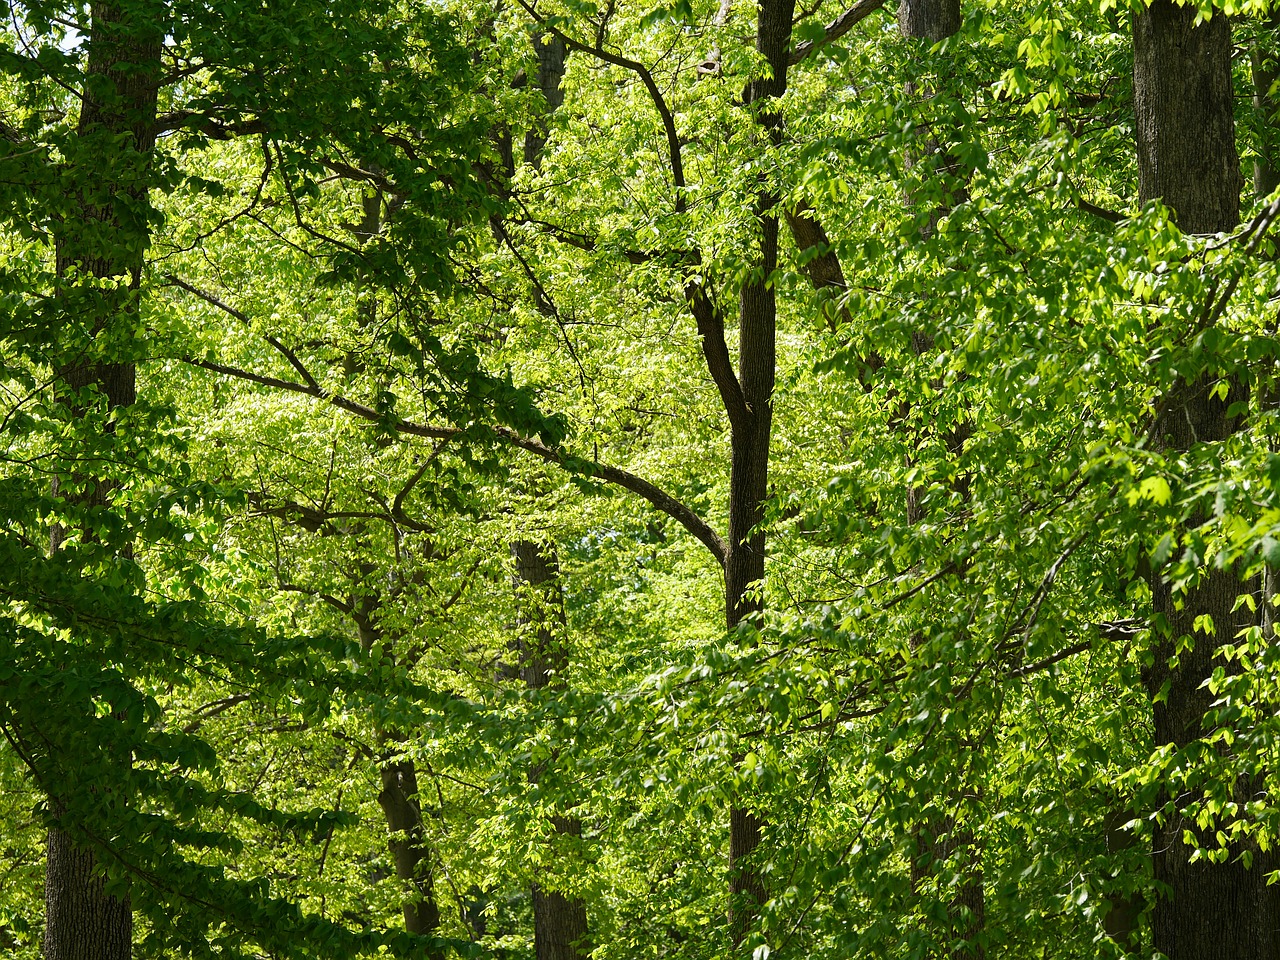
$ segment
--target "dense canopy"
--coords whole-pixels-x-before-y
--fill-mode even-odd
[[[1263,0],[1090,2],[697,0],[326,0],[23,0],[0,25],[0,769],[0,953],[19,959],[427,957],[635,960],[725,958],[1280,958],[1280,652],[1274,626],[1280,554],[1280,13]]]

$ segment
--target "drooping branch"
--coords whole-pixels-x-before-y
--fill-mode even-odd
[[[581,470],[589,476],[628,490],[642,497],[660,511],[673,518],[705,546],[723,567],[727,555],[727,544],[701,517],[685,504],[651,483],[626,471],[593,461],[581,461],[531,438],[521,437],[513,431],[499,427],[494,431],[513,446],[534,454],[549,462]]]
[[[547,462],[584,473],[589,476],[639,495],[660,511],[674,519],[705,546],[722,567],[727,555],[727,547],[723,539],[691,508],[652,483],[625,470],[596,462],[578,459],[562,450],[521,435],[507,427],[497,426],[489,428],[497,440],[535,455]],[[344,396],[327,391],[318,385],[285,380],[206,360],[186,358],[187,364],[227,376],[314,398],[395,433],[435,440],[450,440],[462,435],[463,429],[417,423],[394,415],[389,416]]]
[[[536,9],[535,5],[523,0],[517,0],[520,5],[541,27],[557,37],[571,50],[575,50],[636,74],[644,85],[660,118],[668,146],[669,161],[675,192],[675,211],[682,214],[686,208],[686,182],[683,167],[681,146],[673,114],[649,69],[638,61],[605,50],[599,40],[593,45],[585,44],[573,38],[547,21]]]

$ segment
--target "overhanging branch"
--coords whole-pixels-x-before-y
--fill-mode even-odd
[[[725,541],[691,508],[652,483],[625,470],[596,462],[581,460],[532,438],[524,437],[506,426],[490,427],[493,436],[500,441],[567,469],[579,470],[587,475],[639,495],[660,511],[674,519],[705,546],[723,568],[728,551]],[[306,395],[330,404],[350,414],[399,434],[437,440],[450,440],[463,434],[460,428],[428,425],[385,414],[345,397],[325,390],[312,379],[309,384],[263,375],[212,361],[187,358],[186,363],[209,371],[290,392]]]

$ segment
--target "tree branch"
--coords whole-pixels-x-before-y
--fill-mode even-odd
[[[569,49],[576,50],[610,64],[633,72],[641,79],[660,117],[666,138],[673,183],[676,191],[675,202],[675,213],[684,213],[686,208],[686,187],[680,142],[673,115],[649,69],[638,61],[606,51],[600,43],[591,46],[574,39],[546,21],[527,0],[516,0],[519,4],[540,26],[561,39]]]
[[[847,290],[847,283],[838,257],[832,248],[828,236],[807,203],[801,203],[785,212],[785,217],[798,251],[802,254],[810,250],[817,250],[817,254],[801,264],[801,268],[815,289],[822,291],[831,291],[838,296]],[[848,323],[851,319],[846,306],[840,303],[837,314],[826,310],[829,327],[834,331],[840,323]]]
[[[728,551],[724,540],[691,508],[653,484],[624,470],[593,461],[581,460],[531,438],[524,437],[507,427],[490,427],[494,438],[567,469],[578,469],[590,476],[637,494],[679,523],[706,547],[722,567]],[[186,358],[185,363],[220,374],[321,400],[360,418],[400,434],[436,440],[450,440],[464,433],[460,428],[435,426],[417,423],[395,416],[385,416],[372,408],[343,396],[331,393],[315,384],[304,384],[263,375],[211,361]]]
[[[689,278],[685,284],[685,296],[696,322],[707,367],[718,389],[731,426],[736,431],[746,427],[751,416],[741,385],[733,369],[724,334],[723,320],[698,278]]]
[[[841,37],[867,16],[884,6],[885,0],[860,0],[826,26],[822,37],[815,41],[805,41],[795,46],[789,53],[788,63],[792,66],[799,64],[815,51]]]

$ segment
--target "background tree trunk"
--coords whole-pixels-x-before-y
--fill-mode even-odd
[[[1227,16],[1220,16],[1194,27],[1196,10],[1165,0],[1156,0],[1147,11],[1134,17],[1134,100],[1140,198],[1143,202],[1158,198],[1174,211],[1179,228],[1188,233],[1200,234],[1231,230],[1239,223],[1239,198],[1242,180],[1235,138],[1230,26]]]
[[[1280,26],[1280,17],[1273,15],[1267,22],[1267,42],[1255,41],[1251,51],[1251,74],[1254,88],[1253,103],[1262,127],[1259,138],[1259,152],[1254,161],[1254,187],[1256,196],[1260,199],[1267,197],[1280,185],[1280,160],[1274,145],[1277,113],[1280,108],[1280,99],[1271,91],[1280,75],[1280,62],[1273,38]]]
[[[435,935],[439,929],[440,911],[435,895],[432,850],[427,841],[416,769],[412,761],[398,755],[403,736],[392,731],[379,728],[378,735],[382,755],[379,766],[381,789],[377,798],[389,832],[388,845],[397,879],[411,890],[415,897],[402,905],[406,932],[421,935]],[[352,597],[351,612],[357,627],[362,650],[368,655],[378,646],[383,656],[391,656],[376,615],[382,600],[378,596]],[[361,564],[361,572],[367,578],[378,569],[374,564]],[[430,960],[444,957],[444,952],[432,950],[424,954]]]
[[[1242,179],[1235,140],[1230,23],[1224,14],[1195,26],[1195,9],[1157,0],[1134,20],[1134,98],[1141,201],[1160,198],[1172,209],[1182,231],[1204,234],[1230,231],[1238,225]],[[1275,889],[1266,886],[1267,865],[1258,857],[1250,871],[1239,861],[1245,845],[1235,844],[1226,863],[1193,862],[1182,835],[1196,826],[1174,815],[1155,828],[1154,878],[1172,891],[1155,904],[1152,915],[1153,948],[1175,960],[1213,960],[1224,957],[1275,958],[1280,917]],[[1153,702],[1154,744],[1185,747],[1204,735],[1203,719],[1214,698],[1202,685],[1217,665],[1231,666],[1214,658],[1214,648],[1248,624],[1245,609],[1233,614],[1236,598],[1249,588],[1230,571],[1214,569],[1179,599],[1159,573],[1151,577],[1154,618],[1167,624],[1145,680]],[[1157,424],[1157,443],[1174,452],[1227,439],[1239,425],[1227,416],[1230,404],[1247,396],[1243,384],[1233,383],[1225,400],[1214,395],[1218,379],[1207,373],[1192,383],[1175,384],[1176,397]],[[1236,784],[1237,800],[1245,801],[1258,784],[1242,781]],[[1180,638],[1192,639],[1193,647],[1180,651],[1177,667],[1169,666]],[[1197,633],[1193,624],[1200,617],[1212,618],[1212,634]]]
[[[511,547],[515,565],[515,585],[521,612],[517,645],[519,672],[527,687],[532,690],[564,686],[563,671],[569,662],[565,642],[566,617],[559,585],[558,563],[550,549],[528,540],[516,540]],[[547,889],[535,882],[531,889],[533,905],[536,960],[584,960],[592,951],[585,900],[566,896],[560,891]],[[555,816],[552,820],[557,835],[581,836],[581,821],[573,817]],[[528,772],[529,783],[536,783],[543,770],[536,766]]]
[[[916,891],[936,872],[938,862],[962,860],[965,880],[948,905],[951,924],[944,934],[947,943],[959,940],[968,943],[963,955],[980,958],[986,954],[975,942],[984,925],[985,903],[981,850],[976,844],[972,831],[950,815],[919,824],[915,836],[916,854],[911,866],[912,889]],[[960,0],[902,0],[896,13],[902,36],[933,45],[955,34],[961,26],[962,14]],[[908,169],[928,163],[936,164],[934,176],[951,177],[959,171],[948,153],[948,146],[930,129],[915,151],[909,149],[904,163]],[[920,240],[925,243],[933,236],[942,217],[966,197],[965,186],[961,183],[943,184],[941,203],[933,205],[920,229]],[[970,432],[969,423],[960,423],[946,437],[949,450],[958,456]],[[924,519],[918,500],[919,490],[907,489],[907,521],[914,525]],[[932,330],[917,330],[912,337],[918,352],[932,350],[936,338]],[[908,80],[903,91],[909,98],[933,95],[914,80]],[[965,794],[961,790],[947,802],[959,806]],[[907,206],[915,206],[916,198],[907,194]],[[978,747],[958,748],[958,756]]]

